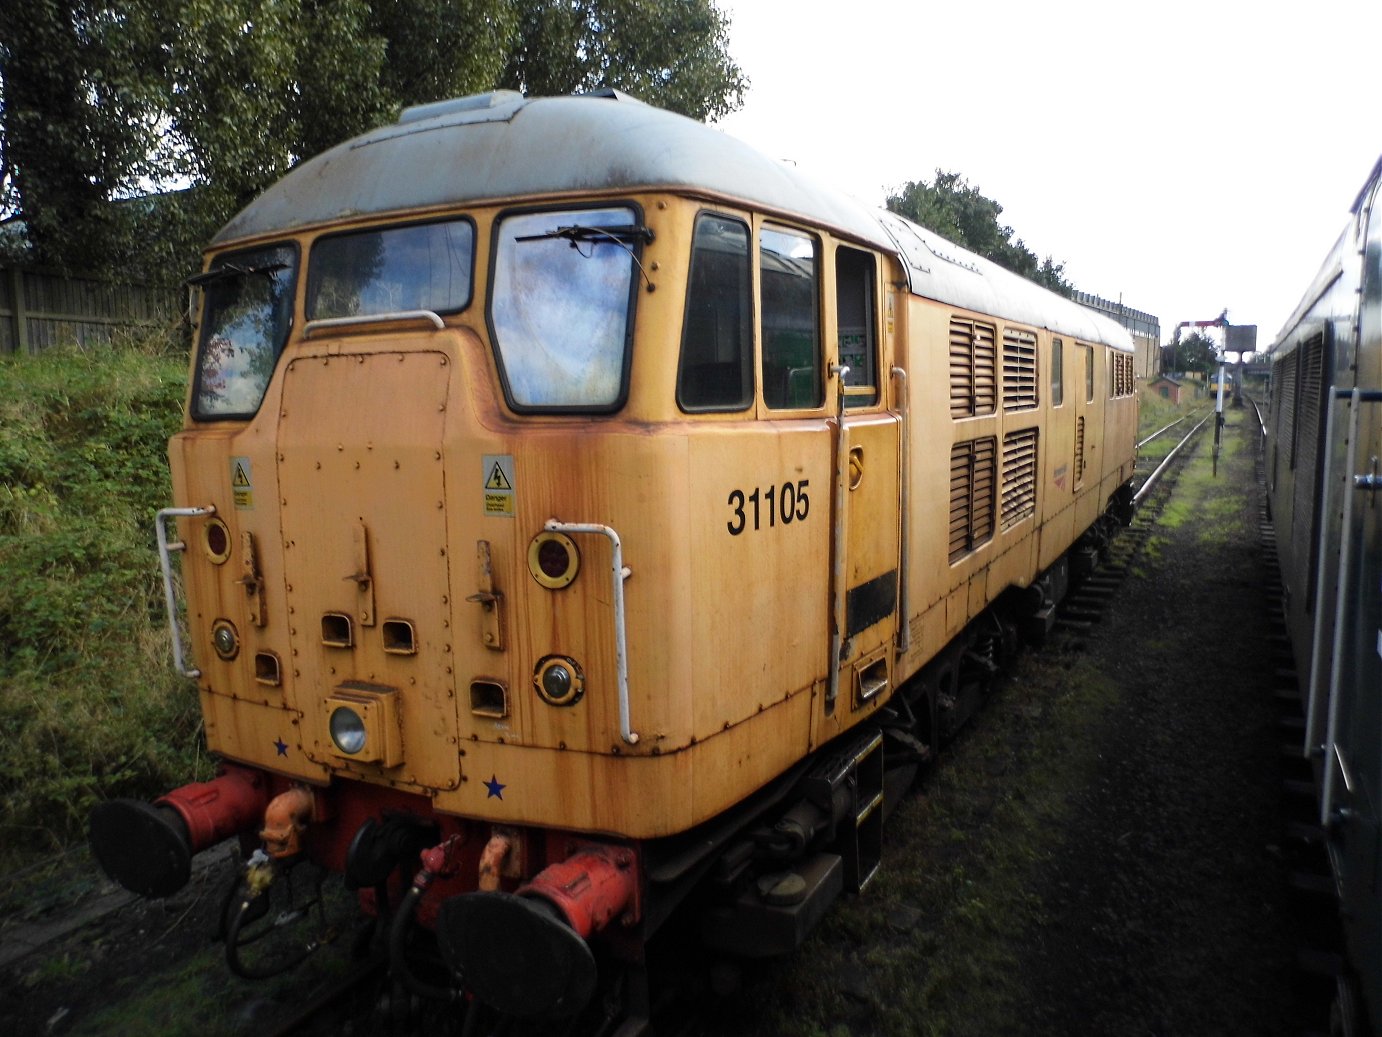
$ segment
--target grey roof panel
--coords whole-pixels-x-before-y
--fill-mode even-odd
[[[621,95],[526,99],[510,90],[407,109],[398,123],[371,131],[302,163],[233,218],[213,240],[214,245],[334,223],[346,219],[483,203],[509,198],[549,196],[610,189],[681,189],[740,201],[772,213],[795,217],[900,256],[913,294],[1132,351],[1131,335],[1115,322],[989,262],[892,213],[877,211],[712,127]]]
[[[323,224],[351,217],[475,203],[518,196],[552,195],[617,187],[691,187],[766,204],[779,211],[804,217],[883,247],[887,240],[866,207],[805,177],[719,130],[628,98],[564,97],[528,100],[504,91],[491,107],[446,111],[431,117],[404,122],[362,135],[301,164],[237,215],[217,234],[214,244]]]

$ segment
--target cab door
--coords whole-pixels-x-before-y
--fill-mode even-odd
[[[879,281],[876,255],[840,244],[834,252],[838,422],[835,477],[836,546],[832,587],[837,668],[827,700],[827,712],[835,711],[842,726],[848,726],[848,716],[881,696],[892,684],[893,646],[898,630],[902,417],[887,408],[890,371],[879,319]]]

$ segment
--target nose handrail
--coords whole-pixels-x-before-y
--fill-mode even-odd
[[[214,514],[216,510],[214,504],[201,507],[166,508],[157,512],[155,521],[157,542],[164,589],[166,608],[170,629],[175,667],[182,676],[194,679],[201,675],[200,669],[187,667],[180,630],[177,619],[176,603],[172,577],[171,552],[186,550],[186,544],[182,541],[169,541],[165,524],[166,519],[180,517],[196,517]]]
[[[543,527],[550,532],[602,535],[610,541],[612,552],[611,568],[613,601],[615,616],[616,659],[620,731],[623,742],[636,746],[640,736],[631,729],[628,681],[625,604],[623,583],[632,573],[623,563],[621,538],[614,529],[606,525],[585,523],[566,523],[550,518]]]

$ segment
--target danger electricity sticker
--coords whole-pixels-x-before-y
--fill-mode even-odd
[[[254,509],[252,468],[250,459],[246,457],[232,457],[230,461],[232,490],[235,509],[250,510]]]
[[[482,459],[484,514],[496,516],[515,517],[515,485],[513,455],[484,455]]]

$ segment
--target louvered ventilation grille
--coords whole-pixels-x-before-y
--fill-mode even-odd
[[[993,326],[957,318],[952,320],[950,326],[950,396],[952,417],[961,418],[993,413],[996,408],[996,364],[995,331]]]
[[[1297,399],[1297,415],[1293,430],[1294,434],[1292,462],[1310,464],[1313,475],[1314,453],[1318,433],[1323,359],[1323,334],[1314,337],[1297,351],[1300,356],[1299,381]]]
[[[1074,467],[1074,484],[1077,488],[1083,483],[1085,468],[1085,416],[1078,416],[1076,424]]]
[[[1299,349],[1299,381],[1297,387],[1297,416],[1294,428],[1293,460],[1296,470],[1294,489],[1292,528],[1293,556],[1296,560],[1309,559],[1309,579],[1305,581],[1307,601],[1312,603],[1317,559],[1317,528],[1320,502],[1323,492],[1319,469],[1319,444],[1322,431],[1323,374],[1325,358],[1324,338],[1322,333],[1312,338]]]
[[[1299,355],[1299,350],[1277,363],[1274,378],[1276,389],[1275,405],[1277,409],[1278,427],[1278,444],[1284,444],[1287,450],[1290,466],[1294,468],[1294,418],[1297,405],[1296,394],[1296,371]]]
[[[957,443],[952,447],[951,471],[949,559],[952,564],[991,538],[993,533],[996,439],[989,437],[977,440]]]
[[[1005,411],[1009,411],[1033,408],[1037,405],[1036,375],[1037,361],[1036,356],[1037,346],[1035,333],[1005,327],[1003,343],[1003,403]]]
[[[1037,472],[1037,429],[1027,429],[1005,435],[1003,443],[1003,469],[1001,525],[1004,531],[1035,512]]]
[[[1132,395],[1135,388],[1133,358],[1131,354],[1111,352],[1111,376],[1110,393],[1112,397],[1122,397]]]

